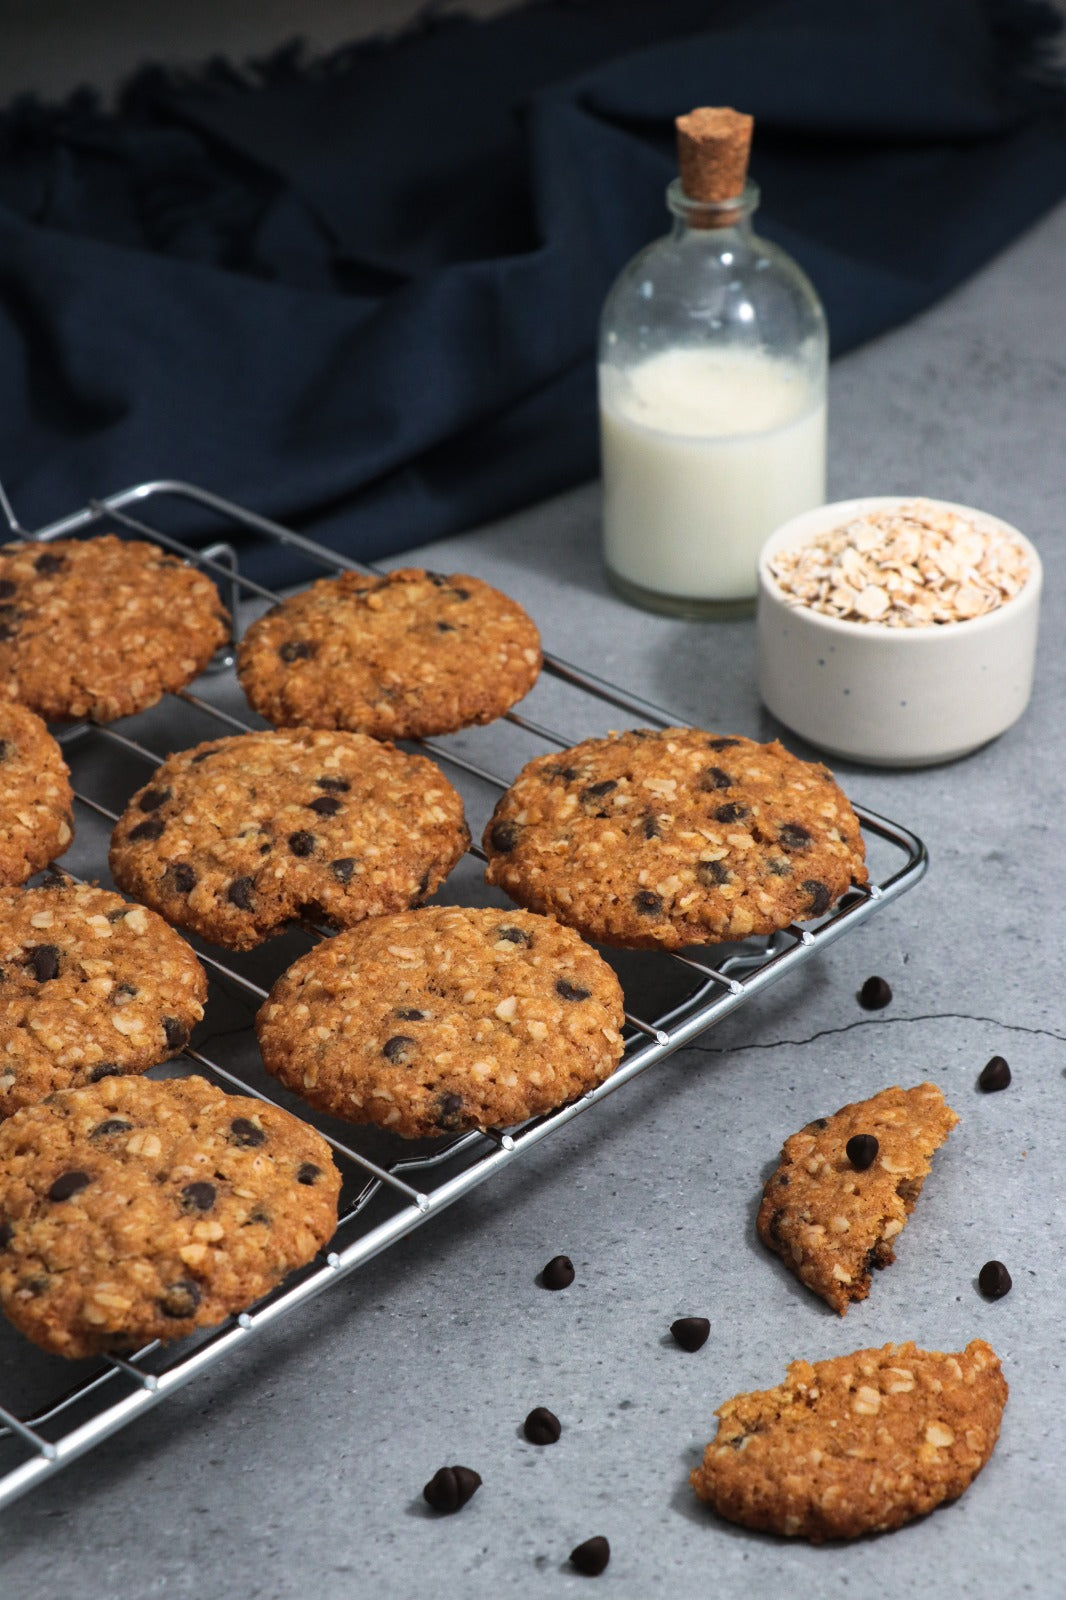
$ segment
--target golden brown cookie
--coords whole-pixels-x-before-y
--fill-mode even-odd
[[[41,719],[20,704],[0,700],[0,884],[19,884],[68,849],[73,837],[72,795],[68,770],[59,747]]]
[[[0,683],[4,697],[24,703],[48,720],[90,719],[105,722],[143,709],[194,679],[228,636],[229,620],[213,583],[206,576],[150,543],[103,535],[91,538],[10,544],[0,549]]]
[[[820,1542],[894,1529],[961,1495],[988,1460],[996,1443],[1008,1390],[996,1353],[983,1340],[974,1340],[958,1354],[923,1351],[908,1341],[818,1362],[795,1361],[789,1365],[786,1382],[776,1389],[737,1395],[718,1409],[719,1427],[691,1481],[697,1495],[728,1520],[756,1529]]]
[[[118,1074],[136,1074],[180,1052],[203,1013],[208,988],[201,965],[185,941],[152,912],[96,886],[60,882],[36,889],[0,889],[0,1117],[57,1091]]]
[[[250,949],[298,918],[340,927],[422,902],[442,882],[470,843],[459,796],[433,762],[356,733],[296,729],[237,735],[172,754],[130,801],[113,834],[109,863],[116,881],[173,923],[231,948]]]
[[[376,577],[351,572],[320,581],[272,609],[249,628],[239,647],[237,672],[251,706],[275,726],[305,725],[356,730],[381,738],[419,737],[492,721],[527,693],[540,673],[541,654],[538,630],[517,602],[467,574],[448,577],[412,567]]]
[[[409,1138],[513,1124],[571,1101],[612,1074],[622,1054],[623,1000],[616,974],[577,934],[550,919],[523,912],[448,906],[428,908],[373,920],[323,943],[299,960],[278,980],[257,1016],[257,1032],[267,1069],[315,1106],[354,1122],[375,1123]]]
[[[247,1097],[227,1095],[200,1077],[179,1080],[113,1079],[58,1093],[40,1105],[24,1108],[0,1128],[0,1305],[10,1320],[36,1345],[71,1358],[173,1340],[245,1308],[314,1256],[335,1230],[340,1177],[323,1138],[282,1109]]]
[[[895,1259],[892,1241],[902,1230],[930,1171],[932,1155],[959,1120],[936,1085],[928,1082],[907,1090],[892,1086],[866,1100],[846,1105],[830,1117],[817,1119],[786,1140],[778,1168],[766,1183],[756,1225],[760,1238],[805,1283],[843,1316],[851,1302],[867,1298],[873,1269],[886,1266]]]
[[[482,841],[489,857],[486,878],[528,908],[554,914],[596,941],[619,945],[672,948],[767,934],[799,920],[822,915],[853,883],[865,884],[864,844],[853,810],[824,766],[799,760],[781,746],[683,728],[636,730],[586,742],[530,762],[499,801]]]

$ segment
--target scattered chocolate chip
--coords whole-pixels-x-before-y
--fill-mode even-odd
[[[407,1064],[411,1057],[411,1053],[417,1048],[415,1040],[410,1036],[400,1034],[389,1037],[382,1046],[381,1054],[391,1063],[396,1064]]]
[[[868,1010],[879,1010],[887,1006],[893,998],[893,994],[890,984],[881,976],[871,976],[865,980],[861,987],[858,998],[861,1006]]]
[[[727,789],[733,785],[733,777],[718,766],[712,766],[705,769],[699,776],[697,780],[697,788],[703,792],[708,792]]]
[[[288,663],[312,658],[317,653],[317,646],[313,642],[300,640],[287,640],[278,648],[278,655],[284,662]]]
[[[167,1044],[172,1050],[181,1050],[188,1041],[190,1033],[189,1027],[179,1019],[169,1016],[163,1016],[162,1023]]]
[[[555,985],[556,993],[564,1000],[576,1002],[585,1000],[590,997],[590,991],[580,986],[563,979],[558,979]]]
[[[656,916],[662,913],[663,906],[662,897],[651,891],[643,890],[632,896],[632,905],[639,914],[647,916]]]
[[[451,1467],[441,1467],[424,1487],[422,1495],[431,1508],[441,1514],[453,1514],[467,1504],[482,1483],[480,1475],[472,1469],[459,1465]]]
[[[658,819],[654,816],[649,815],[642,820],[641,829],[644,838],[648,840],[661,837],[661,831]]]
[[[309,809],[321,816],[332,816],[338,813],[342,808],[342,802],[333,795],[322,795],[309,802]]]
[[[809,915],[820,916],[828,909],[831,902],[831,892],[825,884],[817,880],[805,880],[802,886],[810,901]]]
[[[723,824],[731,824],[742,820],[749,815],[749,808],[734,802],[725,804],[717,808],[714,814],[716,820]]]
[[[208,1181],[195,1181],[184,1186],[180,1193],[181,1202],[184,1210],[188,1212],[203,1212],[212,1208],[217,1196],[216,1186]]]
[[[786,823],[781,828],[779,834],[779,841],[784,848],[789,850],[802,849],[810,845],[812,841],[810,832],[803,826],[797,823]]]
[[[491,848],[501,853],[509,853],[515,848],[519,838],[519,829],[517,824],[509,820],[503,819],[492,823],[489,832],[489,840]]]
[[[596,1576],[601,1574],[609,1564],[610,1550],[608,1540],[602,1536],[594,1536],[575,1547],[570,1554],[570,1561],[576,1570],[587,1576]]]
[[[998,1260],[990,1260],[983,1265],[978,1276],[978,1286],[982,1295],[988,1299],[1000,1299],[1012,1289],[1012,1278],[1006,1266]]]
[[[690,1353],[702,1348],[709,1336],[710,1324],[708,1318],[697,1316],[685,1316],[674,1321],[671,1325],[670,1331],[679,1346]]]
[[[996,1054],[986,1063],[977,1080],[979,1089],[985,1092],[996,1092],[1004,1089],[1011,1083],[1011,1070],[1005,1058]]]
[[[89,1185],[91,1179],[89,1174],[80,1170],[71,1170],[60,1175],[53,1183],[48,1191],[47,1198],[52,1201],[59,1202],[65,1201]]]
[[[322,776],[315,780],[316,786],[328,791],[340,793],[349,791],[351,786],[349,781],[340,777]]]
[[[144,792],[137,805],[141,811],[147,813],[156,811],[170,799],[172,791],[168,788],[161,789],[151,789]]]
[[[227,890],[227,900],[240,910],[251,910],[253,902],[252,895],[255,881],[249,876],[243,876],[232,881]]]
[[[530,934],[524,930],[509,925],[502,926],[495,931],[495,937],[498,941],[502,940],[517,945],[531,945],[532,941]]]
[[[575,1272],[571,1259],[564,1255],[558,1255],[550,1260],[541,1271],[541,1282],[543,1287],[555,1291],[567,1288],[574,1282]]]
[[[151,816],[130,829],[128,836],[129,841],[150,841],[159,839],[165,830],[165,820],[157,816]]]
[[[394,1009],[394,1014],[398,1019],[406,1021],[420,1021],[426,1019],[426,1013],[417,1008],[411,1007],[399,1007]]]
[[[201,1292],[197,1284],[189,1280],[180,1280],[167,1286],[159,1302],[160,1308],[165,1316],[175,1319],[191,1317],[195,1312],[201,1301]]]
[[[132,1123],[120,1118],[109,1118],[97,1125],[91,1132],[89,1136],[92,1140],[107,1137],[132,1130]]]
[[[230,1125],[231,1131],[231,1142],[244,1147],[256,1147],[266,1143],[266,1133],[248,1118],[239,1117],[233,1120]]]
[[[313,853],[315,846],[315,836],[305,830],[298,830],[289,835],[288,844],[290,852],[297,857],[307,857]]]
[[[197,883],[197,875],[194,869],[186,863],[176,863],[172,868],[170,874],[174,886],[177,892],[184,894],[190,893]]]
[[[715,750],[721,750],[727,748],[738,746],[741,742],[738,738],[732,737],[721,737],[708,740],[708,748]]]
[[[352,878],[356,863],[354,858],[339,858],[329,863],[330,871],[340,884],[347,884]]]
[[[879,1141],[873,1134],[857,1134],[848,1139],[845,1148],[846,1156],[855,1171],[866,1171],[876,1159],[879,1149]]]
[[[52,553],[46,553],[39,556],[34,563],[35,570],[44,575],[53,575],[64,568],[66,557]]]
[[[525,1418],[523,1429],[526,1439],[538,1446],[553,1444],[559,1440],[562,1429],[558,1417],[546,1407],[536,1407]]]
[[[698,882],[705,887],[716,887],[727,883],[731,880],[732,874],[722,861],[700,861],[696,868],[696,877]]]
[[[439,1098],[438,1105],[437,1124],[443,1129],[456,1127],[463,1108],[462,1097],[454,1093],[446,1093]]]
[[[55,979],[59,970],[60,950],[54,945],[47,944],[28,948],[27,959],[34,972],[37,981],[42,983]]]
[[[122,1069],[117,1063],[104,1061],[96,1064],[92,1069],[89,1075],[89,1082],[97,1082],[112,1076],[122,1075]]]
[[[322,1175],[322,1171],[316,1164],[309,1162],[303,1162],[299,1168],[296,1175],[298,1183],[304,1186],[313,1186]]]

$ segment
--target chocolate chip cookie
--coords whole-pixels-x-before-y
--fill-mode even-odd
[[[830,1117],[817,1119],[785,1141],[779,1167],[766,1183],[757,1220],[758,1237],[809,1287],[843,1316],[851,1303],[868,1297],[873,1269],[886,1266],[896,1259],[892,1242],[902,1230],[930,1171],[932,1155],[959,1120],[936,1085],[928,1082],[907,1090],[894,1085],[866,1100],[846,1105]]]
[[[20,704],[0,700],[0,885],[20,884],[68,849],[73,837],[72,795],[68,770],[58,745],[40,718]]]
[[[24,703],[48,720],[90,719],[105,722],[143,709],[194,679],[228,636],[229,619],[209,578],[150,543],[103,535],[83,540],[27,541],[0,548],[0,695]]]
[[[176,1339],[243,1309],[313,1257],[335,1230],[340,1178],[324,1139],[282,1109],[247,1097],[226,1095],[200,1077],[168,1081],[119,1078],[57,1093],[42,1104],[22,1109],[0,1127],[0,1305],[13,1324],[34,1343],[61,1356],[78,1357]]]
[[[598,942],[627,946],[672,948],[762,935],[826,912],[851,884],[867,881],[862,835],[852,808],[824,766],[799,760],[776,742],[767,745],[687,728],[636,730],[586,742],[530,762],[499,801],[482,841],[489,858],[486,877],[528,908],[553,914]]]
[[[154,913],[96,886],[59,883],[40,888],[0,890],[0,1116],[5,1116],[56,1091],[119,1074],[139,1073],[181,1051],[203,1013],[208,986],[202,969],[191,948]]]
[[[373,920],[323,943],[298,961],[278,980],[257,1016],[257,1032],[267,1069],[315,1106],[354,1122],[376,1123],[408,1138],[513,1124],[568,1102],[610,1076],[622,1054],[623,1001],[616,974],[577,934],[549,919],[524,912],[437,906]]]
[[[920,1350],[913,1343],[893,1344],[823,1361],[790,1363],[786,1382],[776,1389],[737,1395],[718,1409],[719,1427],[691,1481],[697,1495],[727,1519],[754,1529],[821,1542],[892,1530],[961,1495],[987,1462],[996,1443],[1008,1390],[996,1353],[983,1340],[974,1340],[956,1354]]]
[[[420,737],[494,720],[525,695],[537,679],[542,660],[538,630],[518,603],[476,578],[405,568],[377,577],[352,572],[320,581],[274,608],[249,628],[239,648],[237,672],[252,707],[275,726],[303,725],[350,729],[382,738]]]
[[[422,902],[442,882],[470,843],[460,798],[434,763],[354,732],[294,729],[239,735],[205,743],[170,756],[130,802],[114,830],[109,862],[116,882],[174,923],[230,948],[247,949],[259,944],[296,918],[342,927]]]

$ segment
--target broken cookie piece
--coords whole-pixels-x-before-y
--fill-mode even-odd
[[[932,1155],[959,1120],[936,1085],[928,1082],[906,1090],[895,1085],[864,1101],[847,1104],[831,1117],[817,1119],[786,1140],[778,1168],[766,1183],[757,1220],[758,1237],[810,1288],[843,1316],[851,1302],[867,1298],[873,1269],[886,1266],[895,1259],[892,1241],[901,1231],[930,1170]]]

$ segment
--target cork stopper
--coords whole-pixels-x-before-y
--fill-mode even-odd
[[[700,107],[676,119],[681,186],[687,199],[699,202],[721,203],[740,196],[745,186],[753,126],[753,118],[730,107]]]

